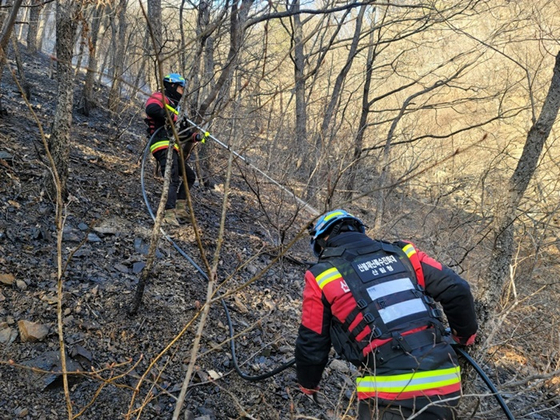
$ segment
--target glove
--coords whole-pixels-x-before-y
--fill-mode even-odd
[[[476,333],[468,337],[458,337],[457,335],[453,334],[452,335],[452,339],[458,344],[464,346],[470,346],[474,344],[476,336]]]
[[[184,119],[182,119],[178,122],[177,127],[178,125],[178,131],[181,132],[187,132],[188,128],[189,129],[193,127]],[[192,133],[192,130],[189,130],[190,133]]]

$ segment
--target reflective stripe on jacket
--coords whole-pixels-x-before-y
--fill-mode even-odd
[[[316,266],[311,269],[319,288],[331,306],[335,328],[331,329],[331,337],[337,351],[346,359],[356,363],[356,351],[361,351],[369,375],[357,379],[358,400],[375,397],[387,400],[400,400],[429,395],[444,395],[460,391],[460,370],[448,358],[445,344],[439,345],[441,338],[432,326],[438,323],[432,315],[432,305],[424,293],[424,280],[421,266],[414,246],[408,243],[394,244],[380,244],[367,252],[357,253],[352,257],[344,251],[340,257],[335,256],[326,258],[326,264]],[[420,360],[410,372],[387,376],[388,368],[399,369],[398,364],[390,361],[400,357],[408,357],[410,353]],[[440,360],[436,365],[421,362],[427,351]],[[414,337],[410,342],[416,345],[407,347],[408,337]],[[344,343],[347,337],[356,344]],[[418,281],[418,270],[422,283]],[[381,363],[385,369],[378,369]],[[415,336],[423,338],[414,340]]]
[[[171,141],[167,140],[160,140],[150,145],[150,150],[152,154],[160,150],[168,149],[170,142]],[[174,144],[174,149],[178,151],[179,151],[179,148],[177,144]]]
[[[424,288],[427,295],[442,305],[450,326],[458,331],[460,336],[468,336],[477,330],[472,296],[467,282],[449,268],[434,260],[413,245],[400,241],[392,244],[401,249],[400,256],[394,253],[407,270],[382,255],[370,259],[366,251],[378,242],[358,232],[346,232],[329,239],[325,251],[333,250],[328,258],[322,258],[306,272],[303,296],[302,315],[295,351],[298,384],[311,389],[317,387],[329,358],[332,345],[345,360],[352,361],[338,350],[344,348],[350,350],[355,361],[365,357],[363,382],[373,375],[381,379],[397,375],[429,375],[458,367],[456,356],[452,348],[437,337],[438,329],[431,326],[433,318],[426,317],[425,312],[409,313],[398,303],[404,300],[416,302],[422,291],[412,289],[408,279],[414,284],[414,272],[418,285]],[[380,399],[392,400],[421,395],[445,395],[447,399],[454,393],[460,391],[460,378],[457,374],[451,383],[435,385],[433,378],[423,391],[408,389],[406,394],[379,388],[377,380],[369,390],[365,381],[358,395],[362,399],[377,395]],[[356,298],[351,291],[356,275],[365,286],[367,294],[362,293]],[[380,281],[380,275],[376,274],[371,282],[366,275],[382,268],[389,272],[389,264],[393,274]],[[347,250],[364,257],[354,262],[338,263]],[[389,323],[389,332],[376,329],[381,318],[380,309]],[[392,342],[399,347],[401,338],[412,351],[391,352]],[[396,296],[384,295],[389,281],[401,291]],[[375,308],[371,308],[372,300],[380,304]],[[365,302],[367,310],[360,310]],[[420,404],[416,397],[412,404]]]
[[[400,247],[393,244],[379,242],[363,248],[358,252],[347,251],[341,247],[339,251],[331,251],[322,264],[318,264],[311,269],[320,290],[330,304],[333,316],[333,327],[331,333],[335,350],[354,365],[360,366],[364,363],[368,353],[385,344],[397,349],[396,353],[402,353],[394,339],[402,344],[402,348],[409,352],[430,342],[436,344],[440,342],[441,334],[425,334],[426,339],[414,340],[407,346],[408,340],[401,337],[432,327],[441,328],[432,299],[425,295],[424,288],[417,280],[416,267],[409,257],[414,255],[412,246],[404,243]],[[383,356],[378,357],[379,363],[393,356],[384,351]],[[408,252],[401,250],[403,246]]]
[[[415,271],[418,283],[420,285],[425,289],[425,283],[423,271],[421,265],[418,254],[415,247],[410,243],[409,243],[402,248],[405,253],[411,262]]]
[[[358,398],[363,399],[375,397],[387,400],[403,400],[415,397],[439,395],[445,395],[461,391],[461,382],[460,367],[456,366],[451,368],[409,373],[405,374],[381,376],[381,375],[361,377],[356,379],[357,385]]]

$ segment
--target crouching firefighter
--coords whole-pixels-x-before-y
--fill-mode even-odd
[[[436,307],[435,302],[440,303],[451,329],[453,339],[461,345],[473,345],[477,330],[473,298],[468,283],[453,271],[426,255],[410,243],[400,241],[392,243],[370,239],[365,233],[365,226],[360,220],[343,210],[335,210],[322,215],[314,226],[310,226],[311,246],[319,261],[306,272],[301,322],[295,348],[298,384],[305,394],[315,395],[332,345],[339,355],[359,368],[362,376],[357,379],[358,420],[374,419],[391,420],[405,419],[415,414],[418,420],[457,419],[456,408],[461,392],[461,376],[456,354],[451,346],[444,339],[443,313]]]

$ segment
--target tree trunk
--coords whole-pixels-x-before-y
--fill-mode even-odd
[[[29,18],[29,7],[23,7],[20,11],[19,15],[18,16],[18,21],[20,22],[24,22],[28,20]],[[23,29],[29,25],[19,24],[17,25],[16,30],[14,33],[16,36],[16,40],[19,41],[23,39]]]
[[[305,97],[306,86],[305,73],[305,62],[303,36],[303,29],[299,12],[300,8],[300,0],[293,0],[292,9],[294,13],[293,20],[294,70],[295,90],[296,134],[297,139],[302,139],[301,143],[306,145],[305,149],[301,151],[302,159],[298,161],[297,170],[306,162],[305,156],[310,156],[311,148],[308,143],[307,134],[307,105]]]
[[[213,78],[213,74],[211,74],[209,79],[204,78],[203,84],[199,76],[201,64],[203,57],[206,63],[210,60],[213,64],[213,49],[207,49],[208,44],[213,47],[212,35],[204,34],[208,29],[210,18],[210,4],[205,1],[200,1],[198,8],[197,25],[196,31],[198,43],[197,49],[194,55],[191,69],[190,70],[188,92],[189,90],[189,101],[188,105],[189,115],[192,119],[205,118],[201,115],[196,115],[202,94],[203,86],[207,86]],[[211,142],[207,142],[203,148],[199,148],[197,152],[198,158],[196,168],[202,184],[209,187],[213,187],[213,181],[210,176],[212,163],[211,158],[213,154],[212,151],[215,147]],[[205,162],[203,165],[199,162]]]
[[[55,13],[56,8],[56,4],[52,3],[47,3],[44,10],[44,15],[42,20],[41,18],[41,24],[39,29],[38,42],[38,50],[43,52],[43,46],[45,39],[50,40],[53,38],[53,28],[57,25],[49,25],[49,21],[51,16]],[[48,51],[49,53],[52,51]]]
[[[155,55],[158,59],[161,57],[162,39],[163,38],[162,31],[162,13],[161,0],[148,0],[148,17],[149,29],[151,34],[152,40],[152,45],[154,49]]]
[[[29,83],[26,78],[25,73],[24,64],[20,52],[18,43],[14,33],[12,37],[12,44],[17,67],[18,69],[19,83],[23,91],[22,93],[28,101],[31,99],[31,88]]]
[[[501,209],[496,210],[494,230],[495,239],[492,251],[492,255],[485,279],[479,284],[477,307],[479,322],[482,327],[493,319],[505,284],[509,277],[514,245],[514,225],[517,214],[517,208],[535,171],[545,142],[557,117],[560,106],[560,52],[556,57],[551,84],[540,115],[529,131],[523,151],[516,168],[508,184],[508,195]]]
[[[373,40],[374,31],[370,32],[370,41],[368,47],[368,52],[366,64],[365,77],[362,100],[362,106],[358,130],[356,138],[354,142],[354,150],[352,160],[348,166],[347,181],[345,187],[346,192],[343,198],[347,201],[351,201],[353,196],[353,192],[355,185],[356,174],[359,168],[359,162],[362,156],[363,141],[371,105],[369,99],[372,75],[373,64],[376,57],[376,46]]]
[[[118,21],[117,32],[116,36],[114,40],[114,44],[116,47],[114,58],[113,76],[111,88],[109,94],[109,100],[108,107],[110,111],[115,112],[119,109],[121,85],[121,81],[124,65],[125,56],[126,30],[126,14],[127,0],[120,0],[117,13],[116,13]]]
[[[72,121],[74,77],[72,65],[72,58],[76,32],[79,2],[67,0],[61,0],[57,3],[56,14],[56,47],[57,69],[56,74],[58,87],[57,94],[57,102],[51,136],[49,140],[49,146],[61,184],[62,197],[66,199],[67,195],[68,165],[70,141],[70,132]],[[54,196],[55,188],[52,179],[48,189]]]
[[[5,19],[6,18],[8,13],[5,9],[4,7],[5,5],[5,1],[4,0],[0,0],[0,29],[3,27]],[[7,3],[7,0],[6,1]]]
[[[214,33],[206,33],[203,42],[204,51],[203,58],[204,62],[203,73],[203,86],[208,86],[208,90],[215,88],[214,70],[215,66],[214,57],[215,38]],[[205,8],[201,17],[203,26],[207,32],[210,25],[210,4],[207,4],[206,10]]]
[[[93,97],[93,91],[95,76],[97,69],[97,45],[102,16],[104,11],[104,6],[99,6],[94,8],[92,18],[92,22],[90,30],[90,38],[88,43],[89,47],[88,56],[88,62],[83,92],[81,101],[83,101],[79,110],[83,115],[88,116],[95,103]]]
[[[361,36],[363,19],[366,10],[366,6],[361,6],[355,24],[355,28],[353,38],[349,50],[346,62],[337,77],[332,92],[328,95],[329,99],[325,111],[319,132],[314,135],[313,145],[319,154],[323,150],[329,150],[331,145],[331,138],[333,137],[329,132],[335,118],[335,109],[340,100],[341,91],[347,75],[351,68],[358,51],[358,45]],[[318,189],[318,174],[316,170],[310,177],[307,195],[307,200],[317,199]],[[325,197],[325,208],[331,208],[331,203],[333,191],[329,188]],[[341,19],[341,25],[351,13],[349,9]],[[330,178],[329,169],[326,168],[328,180]],[[317,159],[317,164],[321,159]]]
[[[146,68],[149,61],[149,58],[145,55],[143,55],[140,60],[138,67],[138,71],[136,73],[133,85],[135,88],[140,89],[141,87],[141,80],[143,83],[149,82],[146,72]],[[145,36],[142,42],[142,51],[147,51],[150,44],[149,37]]]
[[[103,60],[98,72],[97,81],[98,85],[102,85],[103,81],[106,76],[108,72],[107,71],[108,61],[111,54],[108,52],[103,55]],[[109,42],[111,41],[110,36],[109,30],[105,30],[102,37],[101,42]],[[111,25],[110,16],[104,16],[105,23],[101,25],[106,29]],[[107,39],[109,36],[109,41]]]
[[[340,100],[342,89],[347,76],[353,64],[358,52],[358,44],[362,35],[362,27],[364,15],[366,10],[366,6],[362,6],[359,10],[358,16],[356,17],[355,30],[348,54],[347,60],[344,66],[338,75],[336,79],[332,94],[323,120],[322,127],[323,137],[327,137],[327,150],[330,150],[332,146],[332,139],[336,136],[336,132],[328,133],[329,127],[332,127],[332,124],[335,119],[335,109]],[[328,208],[332,208],[332,197],[336,189],[336,180],[330,191],[327,192],[326,201]],[[330,179],[330,168],[328,168],[329,176]]]
[[[4,54],[7,48],[10,38],[12,34],[15,23],[19,10],[21,6],[22,0],[15,0],[10,10],[10,13],[7,20],[3,22],[2,28],[2,32],[0,36],[0,46],[3,60],[4,62],[6,58]]]
[[[8,17],[7,20],[3,21],[2,30],[0,37],[0,82],[3,74],[4,67],[7,61],[7,57],[6,53],[8,44],[12,33],[19,9],[23,0],[15,0],[13,4]],[[1,101],[2,97],[0,91],[0,116],[6,114],[7,112],[3,107]]]
[[[33,0],[30,8],[29,17],[27,37],[27,51],[32,54],[36,53],[38,51],[39,47],[38,33],[40,20],[40,14],[44,4],[42,0]]]
[[[85,42],[84,42],[87,30],[87,28],[84,28],[83,21],[78,30],[75,38],[78,45],[78,49],[76,57],[74,68],[74,78],[78,81],[79,76],[83,58],[84,54]]]
[[[225,97],[230,95],[229,93],[233,72],[237,65],[238,61],[238,57],[245,32],[245,24],[247,20],[248,14],[254,0],[242,0],[240,7],[235,1],[231,6],[230,29],[230,45],[226,62],[216,83],[202,102],[194,119],[196,122],[200,122],[205,115],[211,105],[220,94],[218,101],[225,101]],[[200,167],[200,176],[205,186],[212,186],[213,180],[207,175],[211,169],[208,160],[202,159],[203,164]]]
[[[198,9],[196,33],[197,37],[197,47],[193,56],[192,57],[192,63],[189,70],[189,77],[188,75],[189,84],[188,88],[189,102],[188,107],[190,116],[193,117],[199,105],[200,98],[202,94],[202,89],[201,85],[206,85],[206,83],[201,83],[200,76],[200,71],[202,59],[208,37],[203,35],[208,27],[210,15],[210,5],[205,1],[199,1]],[[185,45],[182,50],[186,50],[186,44]],[[184,59],[186,69],[186,56]],[[186,51],[182,52],[186,55]]]

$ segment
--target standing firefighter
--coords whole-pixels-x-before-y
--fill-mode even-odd
[[[173,133],[171,128],[165,125],[168,121],[167,112],[171,117],[174,125],[177,121],[179,112],[179,102],[184,92],[185,80],[180,74],[172,73],[163,77],[165,96],[159,91],[154,92],[146,102],[145,112],[147,117],[145,120],[148,125],[148,133],[151,138],[149,146],[152,154],[159,164],[163,177],[165,173],[167,158],[167,152]],[[196,142],[202,141],[201,135],[179,124],[178,128],[180,144],[174,144],[171,174],[171,178],[165,210],[164,223],[176,226],[180,225],[176,217],[188,218],[189,216],[186,210],[186,189],[182,182],[183,178],[179,158],[179,146],[183,147],[183,154],[185,158],[185,166],[187,182],[190,190],[196,179],[195,171],[186,163],[189,155]],[[157,131],[162,126],[161,130]]]
[[[442,322],[444,316],[434,303],[440,303],[448,320],[453,339],[461,345],[473,345],[477,330],[473,299],[468,283],[453,271],[426,255],[409,242],[390,243],[371,239],[365,234],[365,226],[360,220],[343,210],[336,210],[324,214],[310,230],[312,248],[319,261],[306,272],[301,323],[295,349],[298,382],[302,391],[310,396],[315,394],[328,359],[331,343],[338,354],[359,368],[362,374],[357,380],[358,420],[374,419],[391,420],[405,419],[416,413],[419,420],[456,419],[455,409],[461,390],[460,370],[454,350],[442,337],[445,332]]]

